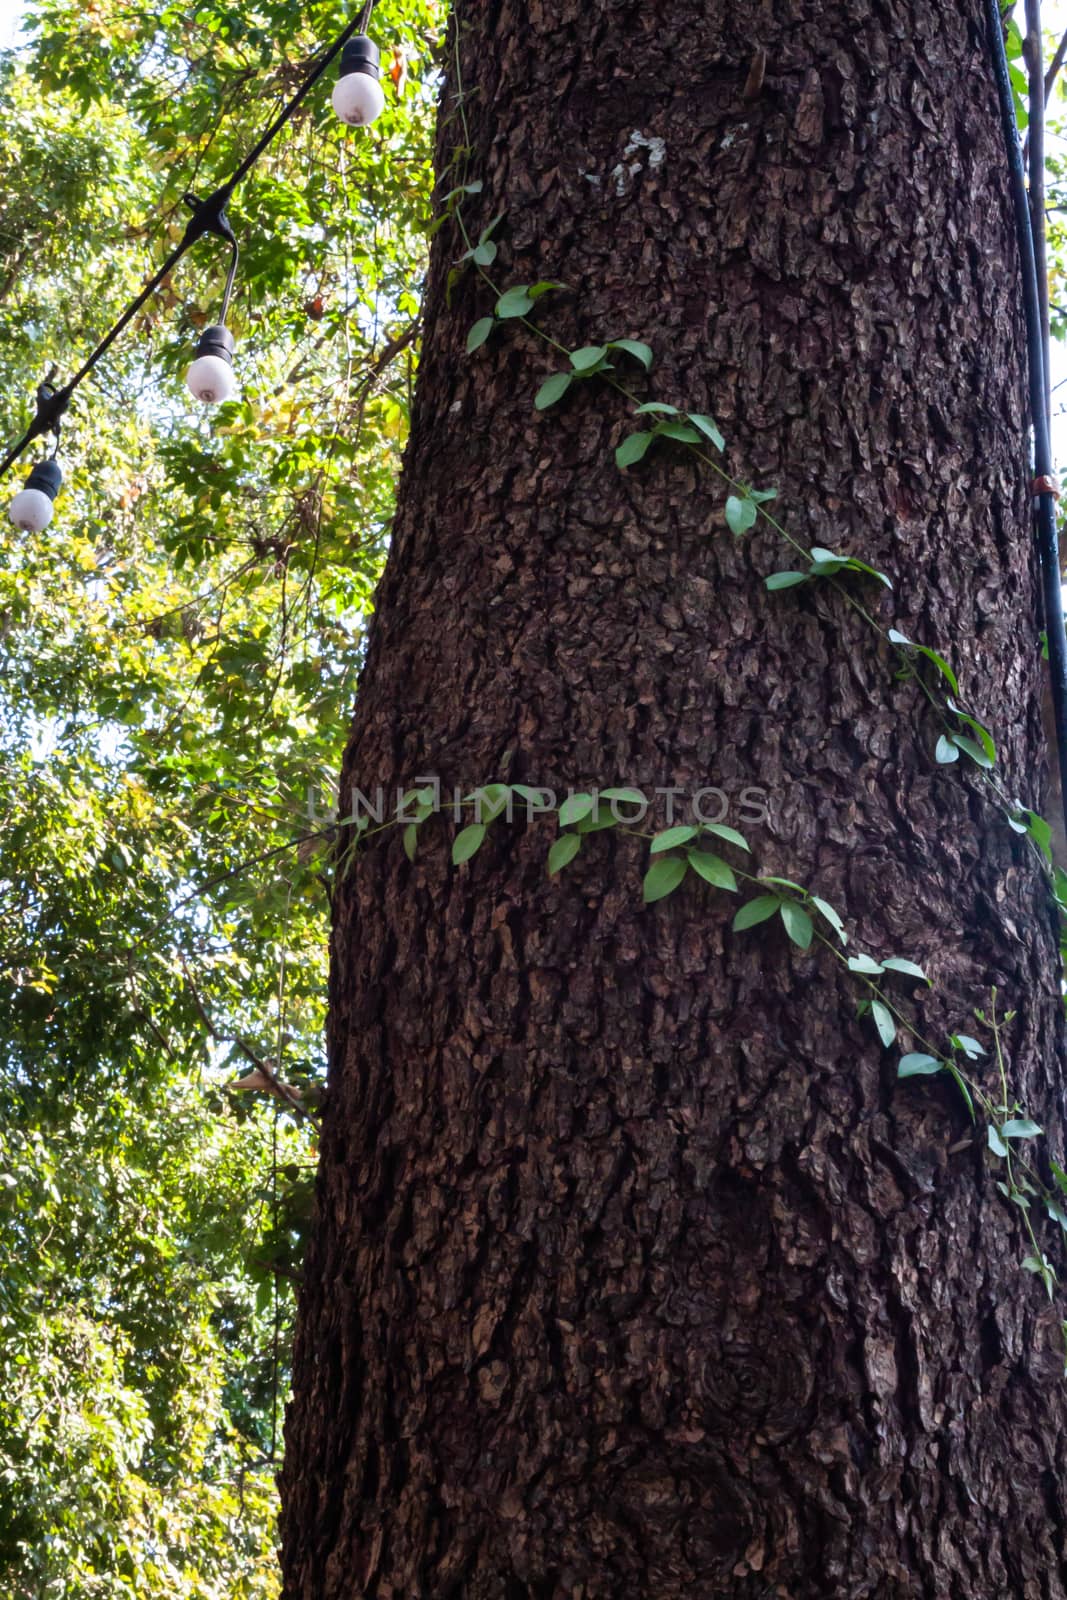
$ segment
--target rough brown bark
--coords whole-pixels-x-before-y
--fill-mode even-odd
[[[287,1600],[517,1600],[521,1597],[1040,1597],[1064,1599],[1064,1397],[1057,1317],[1019,1267],[1023,1235],[1005,1208],[953,1092],[903,1085],[831,961],[790,950],[778,925],[732,936],[730,897],[688,885],[662,906],[641,909],[638,842],[598,834],[559,880],[545,878],[546,825],[498,826],[470,866],[449,865],[450,824],[433,820],[410,866],[395,832],[372,844],[337,889],[330,1072],[316,1227],[303,1298],[282,1491]],[[620,334],[648,338],[658,357],[648,394],[715,414],[738,473],[781,489],[784,520],[800,539],[857,553],[894,576],[896,594],[871,600],[881,619],[953,655],[970,699],[997,733],[1005,784],[1032,801],[1041,752],[1016,267],[980,10],[964,0],[634,4],[465,0],[460,39],[479,195],[466,205],[473,231],[502,209],[500,277],[566,283],[539,316],[570,347]],[[345,785],[523,783],[763,786],[771,819],[748,831],[762,867],[808,883],[843,911],[858,948],[922,960],[935,981],[929,1026],[969,1030],[992,985],[1019,1016],[1009,1031],[1014,1089],[1061,1149],[1060,1010],[1052,919],[1040,872],[972,780],[931,760],[937,730],[885,650],[827,586],[768,596],[761,578],[790,562],[769,535],[730,536],[714,481],[670,448],[623,477],[611,451],[628,427],[624,403],[592,384],[540,417],[531,394],[554,363],[514,326],[469,359],[464,335],[491,304],[472,276],[446,302],[445,275],[457,241],[445,230],[436,242],[416,411],[395,530],[345,770]],[[762,92],[743,98],[756,48],[768,52]],[[441,152],[459,144],[449,80]]]

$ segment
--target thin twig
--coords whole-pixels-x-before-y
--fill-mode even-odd
[[[261,1072],[269,1084],[272,1092],[298,1116],[314,1123],[318,1120],[303,1104],[297,1092],[279,1078],[273,1067],[239,1036],[226,1035],[219,1030],[211,1017],[191,975],[184,954],[180,954],[179,958],[184,972],[193,1006],[210,1037],[217,1043],[234,1045],[257,1070]]]
[[[1067,31],[1065,31],[1060,40],[1044,78],[1044,99],[1046,106],[1049,102],[1056,79],[1067,55]]]

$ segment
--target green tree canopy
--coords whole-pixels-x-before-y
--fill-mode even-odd
[[[291,1300],[311,1186],[315,1122],[275,1094],[234,1094],[225,1085],[260,1064],[313,1099],[322,1068],[330,796],[361,662],[362,630],[388,534],[411,393],[429,201],[429,129],[441,8],[428,0],[381,5],[374,26],[386,69],[401,50],[404,72],[375,128],[352,132],[333,118],[325,81],[234,197],[230,211],[243,253],[230,324],[237,338],[238,397],[212,412],[198,407],[181,382],[199,329],[217,318],[227,257],[220,240],[202,239],[79,391],[62,430],[63,493],[43,536],[0,530],[0,789],[6,821],[0,854],[0,1584],[14,1596],[264,1596],[274,1592],[274,1481]],[[0,420],[10,440],[27,424],[37,382],[69,377],[182,233],[185,191],[208,192],[235,167],[265,122],[348,18],[339,4],[170,6],[157,13],[102,0],[32,6],[28,42],[0,66]]]

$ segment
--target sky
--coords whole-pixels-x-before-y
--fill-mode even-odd
[[[6,48],[18,42],[18,26],[23,8],[23,0],[0,0],[0,48]]]

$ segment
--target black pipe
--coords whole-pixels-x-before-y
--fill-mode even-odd
[[[1030,406],[1034,447],[1035,485],[1052,484],[1052,459],[1045,375],[1048,355],[1044,347],[1034,244],[1023,163],[1015,117],[1011,84],[998,0],[986,0],[992,57],[1008,166],[1020,261],[1027,344]],[[1067,640],[1065,636],[1055,503],[1055,495],[1050,487],[1040,487],[1033,500],[1040,564],[1058,760],[1065,827],[1067,823]]]

